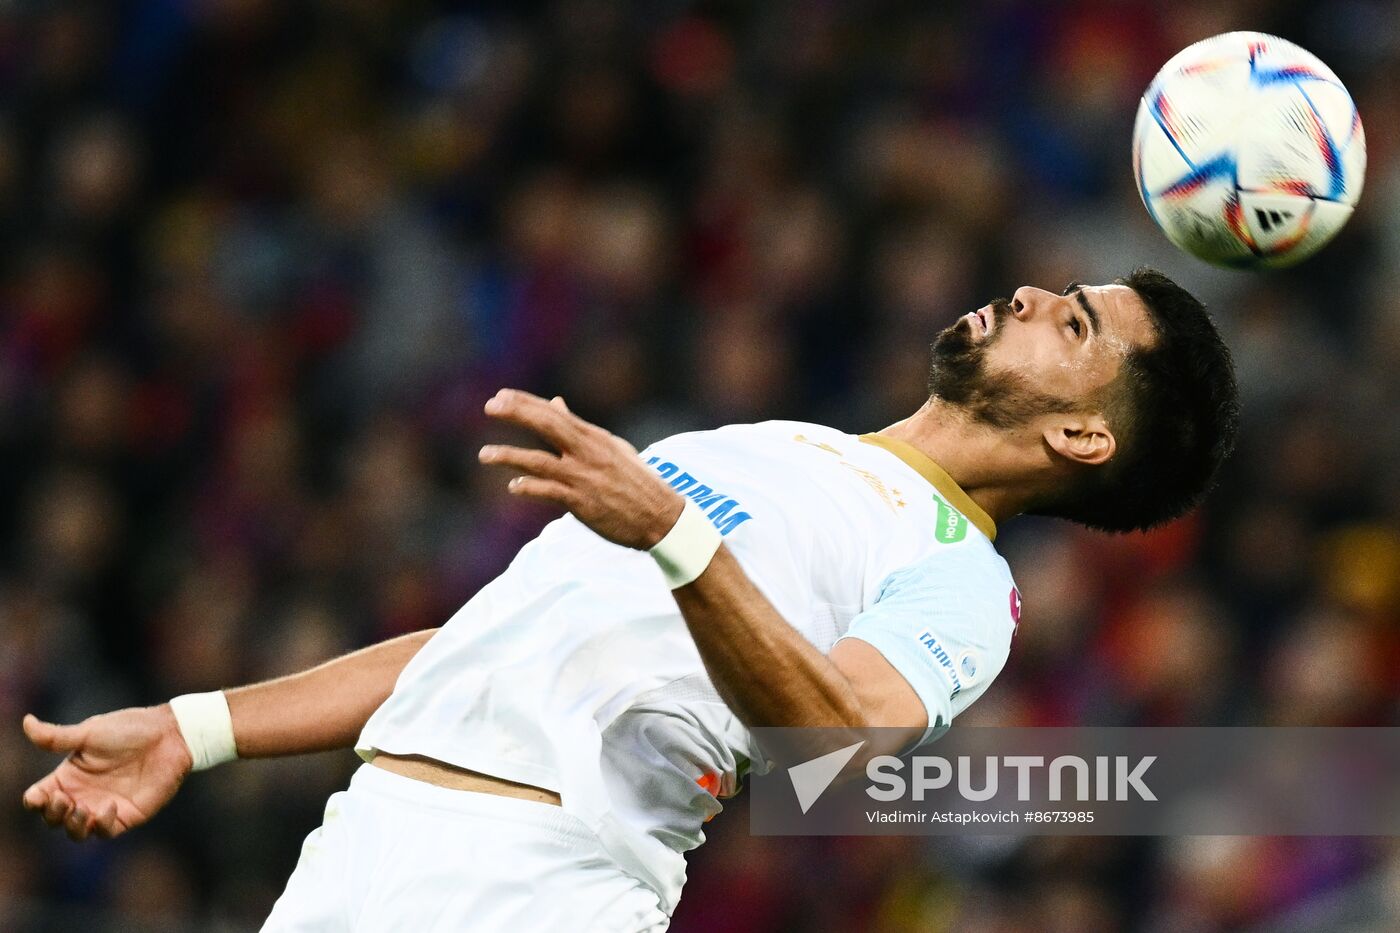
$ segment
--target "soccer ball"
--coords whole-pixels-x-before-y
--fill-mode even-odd
[[[1297,263],[1327,244],[1347,222],[1361,192],[1367,158],[1360,116],[1346,88],[1328,67],[1308,51],[1275,36],[1252,32],[1232,32],[1196,42],[1170,59],[1148,87],[1138,109],[1133,140],[1133,167],[1142,200],[1155,222],[1176,246],[1212,264],[1237,268],[1277,268]]]

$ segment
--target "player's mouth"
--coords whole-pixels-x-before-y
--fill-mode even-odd
[[[995,317],[990,306],[969,313],[967,316],[970,320],[970,325],[975,335],[980,334],[983,339],[989,336],[995,326],[994,321]]]

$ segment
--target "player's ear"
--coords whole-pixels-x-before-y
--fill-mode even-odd
[[[1101,413],[1087,415],[1072,415],[1057,419],[1053,424],[1045,429],[1043,436],[1045,441],[1055,453],[1073,463],[1087,465],[1099,465],[1109,460],[1116,451],[1116,441]]]

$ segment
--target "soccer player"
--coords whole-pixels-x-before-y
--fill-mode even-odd
[[[36,744],[69,757],[24,794],[24,804],[75,838],[114,836],[151,818],[192,771],[236,757],[287,755],[353,745],[365,760],[346,790],[332,796],[264,930],[274,931],[655,930],[665,929],[684,883],[684,852],[703,842],[702,827],[748,771],[768,766],[749,727],[891,727],[899,751],[918,746],[984,692],[1007,660],[1021,599],[993,544],[999,522],[1021,513],[1060,516],[1109,532],[1148,528],[1186,512],[1204,493],[1233,442],[1238,409],[1230,356],[1200,303],[1162,274],[1142,269],[1110,285],[1049,292],[1027,286],[960,319],[935,339],[928,403],[904,421],[860,437],[810,423],[770,422],[674,436],[642,452],[545,399],[506,389],[485,404],[490,416],[534,431],[550,449],[484,446],[479,459],[512,468],[511,493],[556,501],[568,509],[439,630],[403,636],[287,678],[55,726],[27,716],[23,728]]]

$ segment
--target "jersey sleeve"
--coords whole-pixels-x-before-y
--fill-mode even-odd
[[[1003,667],[1008,657],[1014,622],[1008,609],[1008,595],[1015,587],[1008,579],[938,553],[892,573],[881,583],[875,603],[855,617],[843,638],[856,638],[871,644],[910,684],[924,704],[928,717],[928,728],[918,744],[925,744],[942,733],[955,717],[980,697]]]

